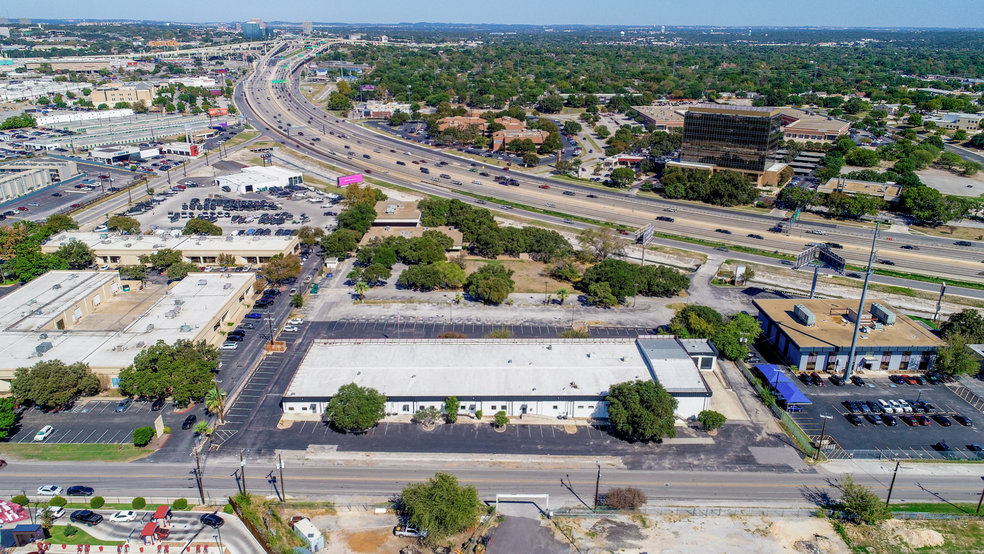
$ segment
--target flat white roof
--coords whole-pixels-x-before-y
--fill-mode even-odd
[[[284,395],[286,402],[291,398],[332,397],[342,385],[354,382],[361,386],[374,388],[390,397],[504,396],[589,397],[605,395],[612,384],[654,377],[671,392],[709,394],[694,362],[672,336],[650,339],[664,346],[663,356],[647,363],[647,356],[636,339],[533,339],[315,340],[305,355]],[[676,350],[676,357],[667,354]]]
[[[118,273],[114,271],[50,271],[16,290],[0,298],[0,333],[7,331],[32,331],[48,323],[55,317],[65,312],[80,302],[89,294],[108,283],[118,279]]]
[[[276,166],[248,166],[241,169],[244,172],[256,173],[274,178],[285,178],[301,176],[301,172]]]
[[[241,253],[245,255],[254,250],[262,252],[277,251],[288,251],[298,241],[297,237],[287,237],[267,236],[262,237],[229,235],[225,236],[205,236],[189,235],[185,236],[159,235],[122,235],[114,233],[77,232],[65,231],[54,236],[41,249],[45,252],[57,250],[61,245],[66,244],[72,239],[83,242],[95,251],[127,249],[136,252],[151,252],[163,249],[181,250],[185,256],[193,255],[198,251],[214,252],[217,248],[229,253]]]

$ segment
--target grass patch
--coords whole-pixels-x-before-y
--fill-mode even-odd
[[[946,279],[934,276],[902,272],[898,271],[879,268],[873,268],[874,274],[892,277],[939,284],[945,281],[948,286],[953,286],[979,290],[984,290],[984,283],[979,283],[955,280],[947,278]],[[864,272],[864,268],[852,266],[849,268],[856,271]]]
[[[3,444],[0,448],[0,454],[8,458],[45,461],[85,461],[126,462],[138,459],[152,454],[155,450],[141,449],[129,444],[118,445],[114,444]]]
[[[934,227],[911,225],[910,229],[927,235],[950,238],[957,240],[975,240],[977,241],[984,240],[984,230],[979,228],[942,225]]]
[[[927,546],[916,548],[900,539],[895,532],[878,526],[833,523],[836,529],[839,524],[844,528],[844,532],[838,531],[852,552],[867,554],[874,552],[881,554],[906,554],[914,552],[931,552],[935,554],[964,554],[972,552],[981,552],[984,547],[984,523],[977,520],[902,521],[902,526],[917,531],[926,529],[935,531],[943,535],[945,542],[942,546]]]
[[[764,256],[777,259],[782,259],[791,261],[795,260],[795,256],[790,255],[777,252],[739,245],[734,245],[686,236],[682,236],[656,231],[653,236],[716,248],[721,247],[726,247],[730,251],[734,251]]]
[[[132,503],[105,503],[101,509],[102,510],[132,510]],[[83,503],[68,503],[63,507],[67,511],[83,509],[91,509],[90,505],[87,501]]]
[[[54,545],[68,544],[72,545],[83,544],[87,544],[97,546],[115,546],[123,542],[118,540],[114,541],[109,541],[98,539],[87,533],[82,528],[76,527],[79,531],[71,537],[65,536],[65,530],[68,525],[54,525],[49,531],[50,542]]]
[[[228,148],[234,147],[242,144],[259,136],[261,134],[257,131],[242,131],[232,138],[225,143],[225,146]]]
[[[935,322],[927,318],[911,315],[907,315],[910,319],[924,323],[934,329],[939,330],[939,325]]]
[[[962,515],[974,515],[976,508],[976,504],[972,503],[952,503],[943,502],[939,503],[908,503],[891,505],[892,512],[909,512],[932,513]]]

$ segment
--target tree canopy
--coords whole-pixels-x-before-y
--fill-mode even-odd
[[[193,218],[188,220],[182,232],[183,235],[203,235],[220,236],[224,233],[221,228],[213,223],[200,218]]]
[[[461,532],[473,526],[477,521],[482,509],[477,490],[472,486],[461,486],[455,476],[445,473],[437,473],[434,477],[424,482],[408,484],[402,491],[398,507],[409,523],[428,533],[427,540],[434,545],[447,537]]]
[[[514,289],[515,283],[512,278],[513,271],[505,268],[501,263],[490,262],[468,276],[464,285],[470,295],[486,304],[499,304],[505,301]]]
[[[11,383],[11,394],[21,403],[33,404],[41,406],[54,407],[61,406],[81,396],[94,395],[99,389],[99,380],[86,363],[78,362],[69,365],[57,359],[39,361],[34,366],[17,368]]]
[[[140,224],[138,220],[127,216],[115,215],[108,218],[106,225],[109,230],[121,231],[131,234],[136,234],[140,233]]]
[[[333,427],[341,431],[358,433],[367,431],[376,425],[385,415],[386,396],[374,389],[361,387],[354,383],[350,383],[340,387],[338,391],[330,400],[326,410],[326,416]]]
[[[211,382],[218,364],[219,354],[216,348],[203,342],[194,343],[185,339],[179,339],[172,346],[161,340],[138,353],[134,358],[134,363],[120,371],[119,382],[119,389],[122,394],[133,397],[158,398],[172,397],[176,405],[183,406],[192,401],[201,400],[212,387]]]
[[[658,383],[650,379],[613,384],[607,397],[609,421],[620,435],[637,440],[656,440],[675,436],[674,415],[678,402]]]
[[[299,276],[302,268],[300,260],[296,255],[292,254],[285,255],[281,254],[277,254],[271,258],[264,266],[260,273],[264,278],[271,282],[279,283],[291,278],[295,278]]]

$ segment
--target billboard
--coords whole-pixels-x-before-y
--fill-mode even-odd
[[[361,90],[366,91],[373,91],[375,90],[375,86],[373,85],[362,85],[361,88]]]
[[[213,96],[220,96],[223,94],[222,93],[221,89],[211,89],[210,91],[210,95]]]
[[[844,258],[832,252],[829,246],[825,245],[816,245],[808,248],[798,255],[794,266],[798,268],[813,264],[815,262],[819,262],[819,265],[831,268],[840,273],[843,273],[846,266],[846,262]]]
[[[362,174],[352,174],[338,177],[338,186],[343,187],[347,186],[351,184],[363,182],[363,178]]]
[[[212,108],[208,110],[208,115],[211,117],[215,117],[219,116],[228,115],[228,108]]]

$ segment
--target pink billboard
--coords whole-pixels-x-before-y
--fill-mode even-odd
[[[363,182],[363,178],[362,174],[352,174],[338,177],[338,186],[343,187],[347,186],[351,184]]]

